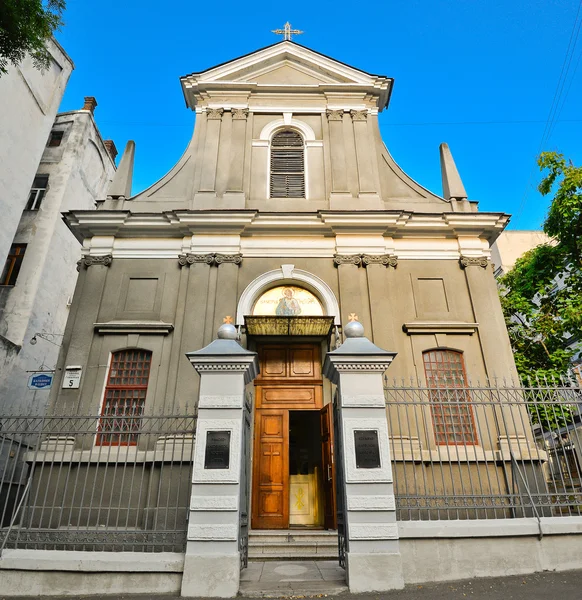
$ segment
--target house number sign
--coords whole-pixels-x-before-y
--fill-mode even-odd
[[[207,431],[206,442],[204,469],[229,469],[230,447],[230,443],[231,431]]]
[[[377,468],[381,468],[378,435],[377,430],[354,430],[356,463],[356,468],[366,469]]]

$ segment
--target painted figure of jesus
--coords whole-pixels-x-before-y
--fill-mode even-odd
[[[301,314],[301,308],[298,301],[293,297],[293,290],[290,288],[285,288],[283,291],[283,295],[279,301],[275,313],[278,316],[295,316]]]

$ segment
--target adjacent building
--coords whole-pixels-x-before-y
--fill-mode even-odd
[[[0,147],[2,151],[2,158],[0,164],[0,211],[2,215],[2,226],[0,230],[0,261],[7,257],[23,211],[28,200],[28,196],[68,81],[74,67],[73,62],[54,38],[47,42],[47,48],[52,56],[49,67],[44,73],[35,68],[32,59],[28,56],[17,66],[10,65],[7,73],[0,77]]]
[[[111,141],[103,141],[94,119],[95,98],[87,97],[83,109],[57,114],[48,133],[38,132],[43,141],[42,155],[26,185],[25,204],[19,207],[19,219],[7,250],[0,283],[0,409],[3,414],[44,414],[77,276],[76,264],[80,255],[80,245],[62,221],[61,213],[73,209],[94,210],[96,198],[102,198],[115,172],[115,149]],[[2,227],[3,234],[9,229],[10,218],[8,214],[8,224]],[[7,161],[12,159],[11,152],[6,152]],[[16,111],[16,122],[22,114]]]

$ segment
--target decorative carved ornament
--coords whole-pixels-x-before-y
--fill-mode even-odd
[[[209,265],[212,265],[214,261],[214,254],[189,254],[182,254],[178,256],[178,263],[180,267],[189,266],[195,263],[205,263]]]
[[[217,120],[221,120],[224,112],[224,108],[207,108],[206,111],[207,119],[210,120],[212,119]]]
[[[225,263],[233,263],[239,266],[242,262],[242,254],[230,254],[232,255],[218,254],[217,252],[214,256],[215,265],[219,265]]]
[[[182,254],[178,256],[178,263],[180,267],[189,266],[195,263],[204,263],[210,266],[215,265],[217,266],[224,263],[232,263],[238,265],[242,264],[242,254],[234,254],[230,255],[209,253],[209,254],[189,254]]]
[[[329,110],[329,108],[326,112],[327,117],[329,121],[342,121],[344,112],[343,110]]]
[[[245,108],[233,108],[231,112],[232,112],[232,119],[235,120],[246,120],[248,116],[249,112],[249,109]]]
[[[367,267],[369,265],[378,264],[383,265],[387,267],[392,267],[396,268],[398,263],[398,258],[394,255],[371,255],[366,254],[362,255],[362,264]]]
[[[465,269],[465,268],[473,266],[481,267],[486,269],[489,264],[489,260],[485,257],[471,257],[461,256],[459,260],[461,268]]]
[[[109,255],[95,256],[86,256],[81,259],[77,262],[77,271],[80,271],[82,267],[86,269],[91,266],[97,265],[109,267],[111,265],[113,257],[110,253]]]
[[[358,255],[342,255],[336,254],[334,257],[334,264],[337,266],[345,264],[350,264],[367,267],[369,265],[378,264],[383,266],[396,268],[398,261],[397,257],[394,255],[370,255],[366,254]]]
[[[361,255],[344,255],[336,254],[333,259],[336,266],[344,265],[345,264],[349,264],[359,266],[362,261]]]
[[[350,113],[353,121],[366,121],[368,114],[368,112],[364,110],[351,110]]]

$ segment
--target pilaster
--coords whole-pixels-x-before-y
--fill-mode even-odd
[[[365,110],[351,110],[350,113],[352,119],[357,160],[358,179],[359,189],[358,196],[375,206],[381,209],[379,191],[376,185],[373,166],[375,148],[369,135],[367,121],[369,113]]]
[[[204,146],[203,161],[201,169],[201,176],[199,194],[216,196],[216,192],[215,187],[216,183],[217,165],[221,126],[224,109],[220,108],[208,108],[206,111],[206,128]]]
[[[349,196],[346,172],[346,161],[343,130],[343,110],[328,110],[326,114],[328,119],[330,143],[332,178],[332,182],[330,198],[338,196],[345,197]]]
[[[242,200],[242,206],[244,206],[243,179],[245,155],[245,141],[248,113],[248,109],[235,109],[232,109],[232,134],[230,150],[229,170],[229,174],[226,193],[229,196],[240,196]]]

